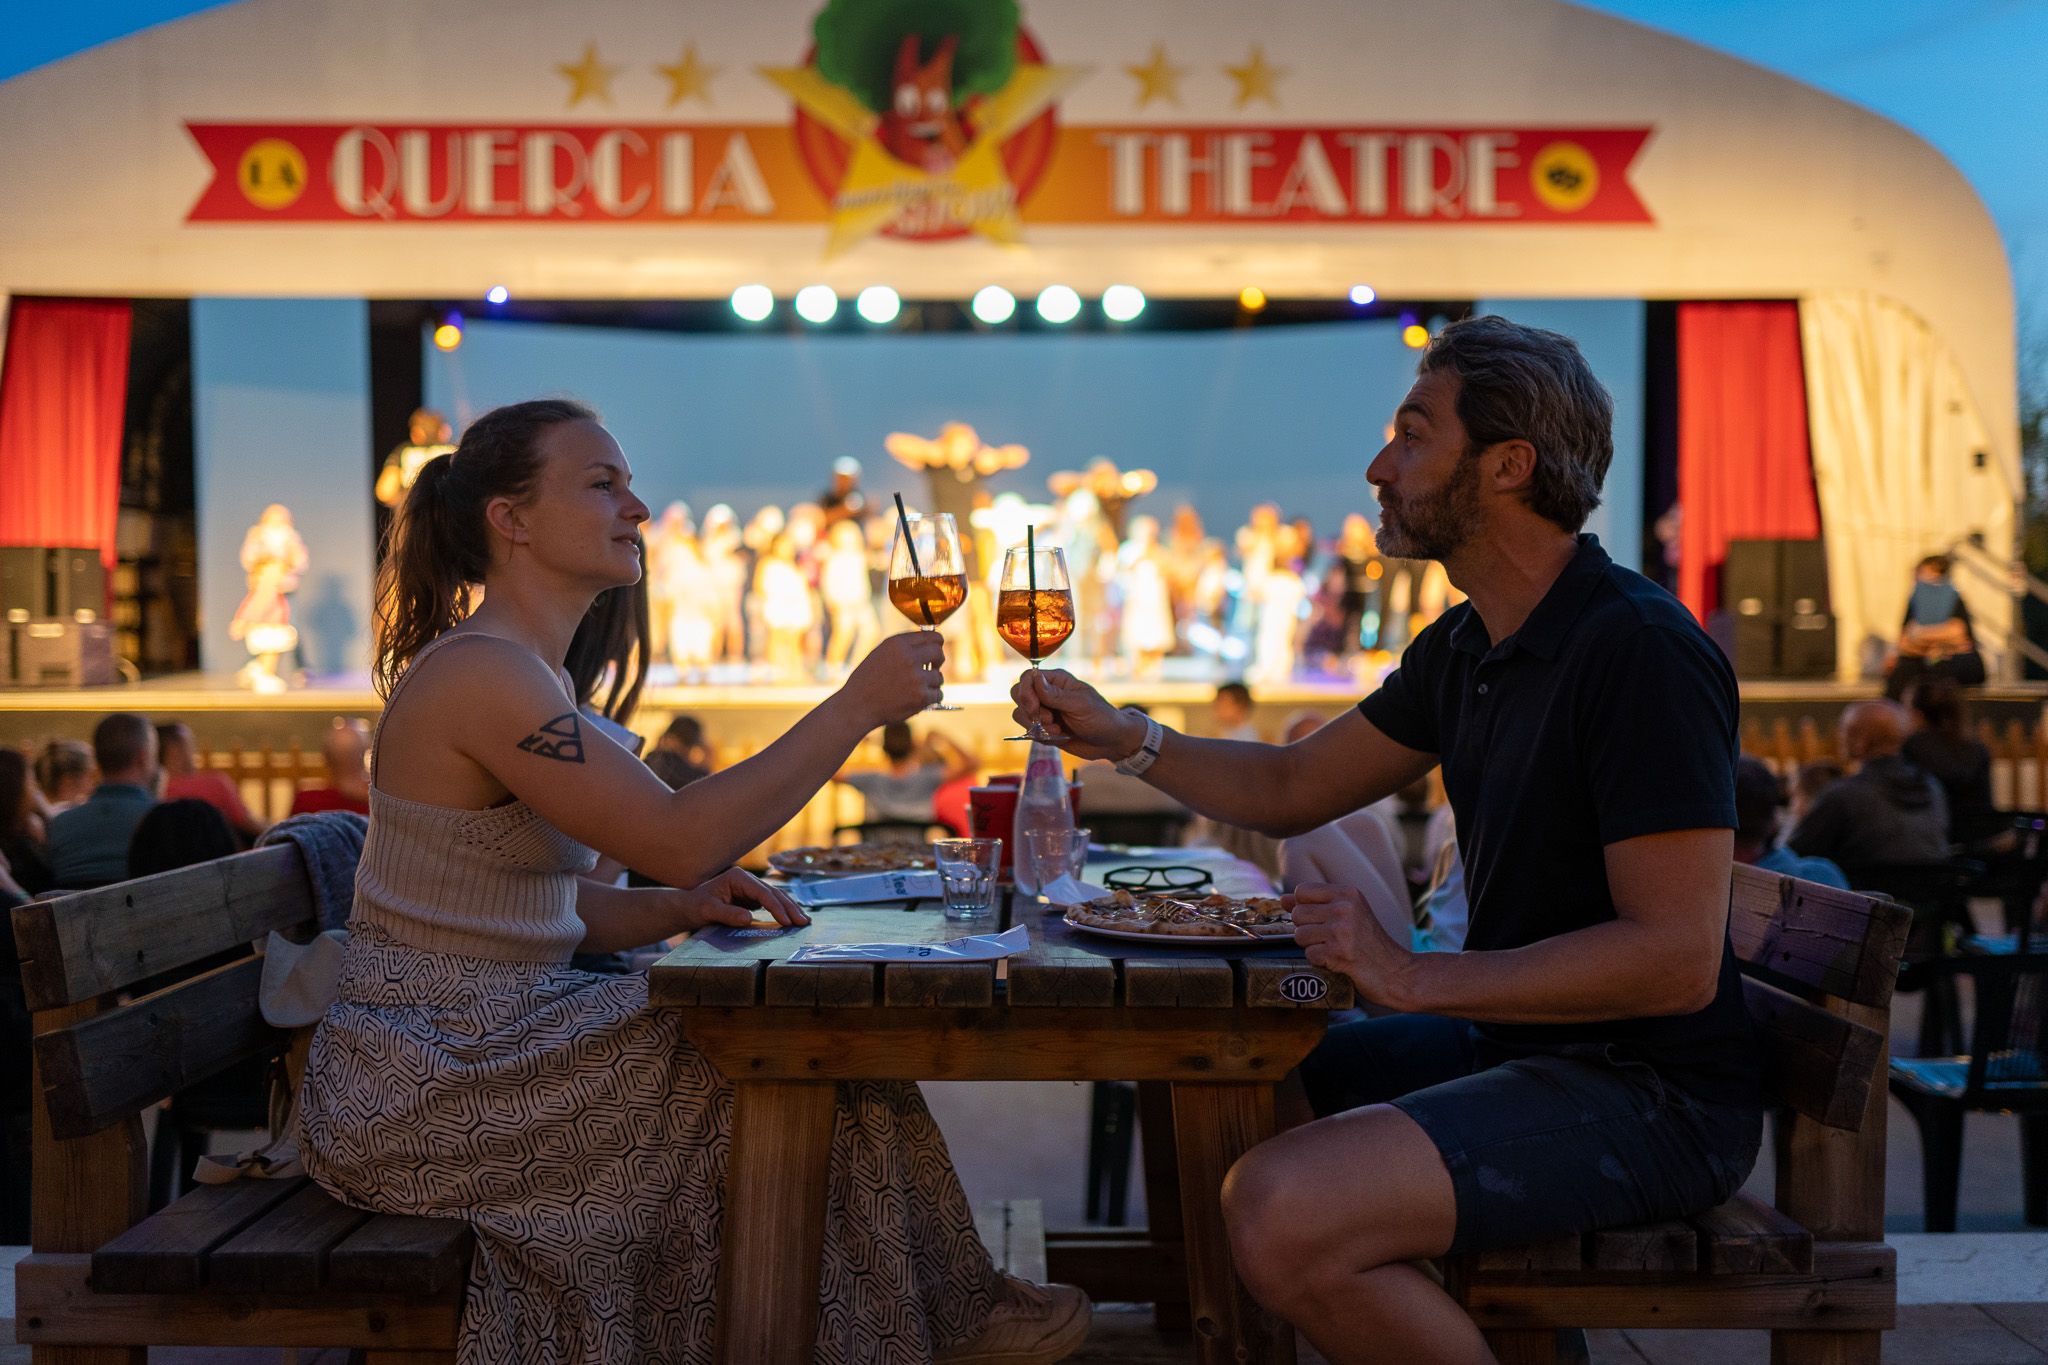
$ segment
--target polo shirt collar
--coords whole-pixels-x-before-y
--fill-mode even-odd
[[[1549,661],[1556,657],[1585,604],[1613,561],[1593,534],[1580,534],[1577,551],[1518,630],[1499,646],[1504,651],[1511,646]],[[1495,651],[1483,621],[1474,609],[1452,630],[1452,646],[1483,658]]]

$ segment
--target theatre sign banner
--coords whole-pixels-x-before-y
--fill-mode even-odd
[[[1139,104],[1178,105],[1181,69],[1156,45],[1147,64],[1093,69],[1045,52],[1014,4],[827,0],[800,61],[746,72],[790,101],[787,122],[591,122],[575,116],[577,104],[603,102],[620,70],[589,44],[578,61],[558,63],[572,119],[508,123],[408,121],[187,122],[213,174],[187,215],[192,224],[821,224],[824,254],[837,255],[872,237],[938,242],[974,234],[1005,245],[1026,240],[1031,225],[1649,225],[1653,218],[1627,178],[1650,127],[1317,125],[1286,122],[1061,124],[1060,100],[1088,81],[1134,82]],[[1287,70],[1254,44],[1241,65],[1226,66],[1240,110],[1276,109]],[[671,83],[673,104],[704,95],[717,74],[690,44],[676,65],[655,68]]]

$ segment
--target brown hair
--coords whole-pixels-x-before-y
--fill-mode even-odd
[[[104,780],[113,775],[130,772],[150,757],[156,738],[154,727],[146,717],[132,713],[113,713],[102,719],[95,728],[93,735],[94,756]]]
[[[531,490],[543,462],[538,441],[548,428],[568,422],[597,420],[592,409],[570,400],[545,399],[507,405],[486,413],[469,426],[455,452],[426,462],[397,511],[377,576],[377,649],[373,676],[379,694],[388,697],[399,675],[427,644],[470,613],[473,587],[482,583],[490,564],[491,537],[483,509],[496,497],[524,498]]]
[[[19,837],[29,832],[27,818],[32,806],[29,787],[31,763],[22,752],[10,747],[0,747],[0,837]]]
[[[1594,375],[1573,339],[1561,334],[1488,315],[1463,319],[1445,328],[1429,345],[1418,366],[1421,373],[1448,371],[1460,380],[1455,408],[1469,438],[1468,454],[1511,439],[1527,440],[1536,452],[1536,462],[1525,499],[1532,511],[1567,531],[1577,533],[1600,501],[1600,491],[1613,456],[1611,395]]]
[[[591,704],[608,673],[610,680],[600,712],[608,718],[624,725],[631,719],[644,685],[649,663],[651,632],[647,577],[644,572],[634,583],[611,588],[599,594],[578,626],[563,663],[572,680],[578,705]],[[639,541],[645,563],[645,539]]]

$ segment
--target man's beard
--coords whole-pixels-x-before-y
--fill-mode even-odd
[[[1462,456],[1447,482],[1433,494],[1395,500],[1382,493],[1378,545],[1382,553],[1398,558],[1444,561],[1462,547],[1478,527],[1478,459],[1468,455]]]

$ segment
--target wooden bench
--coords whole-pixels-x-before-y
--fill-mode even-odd
[[[133,984],[256,942],[273,929],[303,940],[315,930],[313,902],[297,848],[284,845],[19,908],[13,920],[36,1035],[32,1253],[16,1267],[17,1340],[31,1344],[36,1365],[145,1365],[147,1345],[360,1347],[367,1365],[417,1365],[452,1360],[474,1235],[463,1221],[373,1214],[339,1204],[306,1178],[201,1186],[145,1219],[146,1176],[140,1112],[178,1089],[243,1059],[283,1053],[289,1040],[259,1017],[260,959],[252,956],[193,974],[138,1000],[121,996]],[[975,1222],[999,1267],[1042,1281],[1047,1257],[1042,1217],[1036,1200],[978,1205]]]
[[[1743,1195],[1694,1218],[1626,1227],[1454,1260],[1448,1283],[1505,1365],[1554,1361],[1558,1328],[1768,1328],[1777,1365],[1878,1363],[1882,1332],[1895,1325],[1895,1256],[1883,1241],[1889,1005],[1911,913],[1891,902],[1736,866],[1729,921],[1748,1004],[1763,1039],[1768,1101],[1775,1106],[1776,1207]]]

